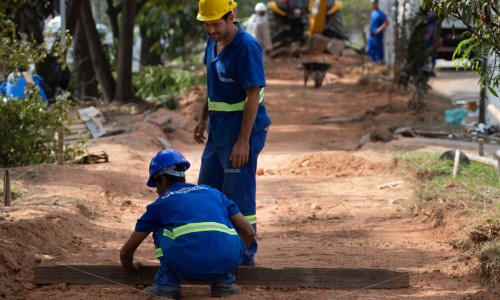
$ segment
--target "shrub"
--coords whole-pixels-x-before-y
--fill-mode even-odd
[[[57,128],[62,124],[69,127],[71,123],[67,116],[70,105],[67,95],[58,97],[55,103],[48,108],[39,95],[35,92],[28,94],[25,98],[21,100],[5,98],[0,103],[0,142],[0,166],[5,167],[12,167],[28,165],[40,163],[50,163],[57,160],[58,147],[55,135]],[[81,146],[83,145],[79,144],[75,147],[67,147],[68,153],[72,156],[76,156],[82,152]],[[69,160],[72,157],[64,157]]]
[[[187,92],[196,84],[200,82],[199,78],[191,73],[179,67],[157,67],[147,66],[139,73],[134,75],[134,82],[133,80],[135,94],[147,100],[153,99],[165,104],[169,109],[174,109],[178,108],[180,97]]]

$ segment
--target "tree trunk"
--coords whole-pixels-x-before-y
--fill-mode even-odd
[[[111,72],[110,66],[102,46],[96,26],[94,18],[93,18],[89,1],[84,1],[80,11],[80,15],[87,39],[91,58],[94,70],[97,76],[97,79],[102,89],[105,102],[110,103],[114,98],[114,94],[115,82]]]
[[[147,36],[147,28],[143,26],[140,27],[141,41],[141,50],[140,59],[141,67],[144,66],[156,66],[161,64],[161,56],[158,54],[152,51],[151,49],[154,43],[158,41],[152,39]]]
[[[135,20],[136,0],[124,0],[123,5],[121,25],[118,53],[117,67],[117,71],[116,100],[120,102],[129,102],[133,100],[132,79],[132,63],[133,37]]]
[[[83,25],[80,21],[76,27],[74,37],[74,62],[75,84],[75,90],[74,94],[76,99],[82,101],[99,98],[96,75],[93,67],[87,40],[83,26]]]
[[[67,7],[66,26],[66,27],[69,31],[69,35],[75,36],[76,28],[77,24],[80,19],[79,12],[80,12],[83,0],[70,0]]]
[[[113,35],[113,39],[115,40],[117,39],[119,35],[118,14],[121,9],[121,7],[115,7],[113,4],[113,0],[107,0],[107,7],[108,7],[106,12],[108,16],[109,17]]]

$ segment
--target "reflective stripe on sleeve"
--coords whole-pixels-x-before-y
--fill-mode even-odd
[[[215,102],[210,100],[210,97],[208,100],[208,107],[209,111],[218,111],[225,112],[242,111],[244,108],[245,100],[236,103],[230,104],[226,102]],[[263,102],[264,98],[264,88],[261,88],[259,93],[260,97],[259,100],[259,104]]]
[[[200,232],[215,231],[229,234],[230,235],[237,235],[236,230],[228,227],[224,224],[213,222],[200,222],[196,223],[192,223],[181,226],[175,228],[171,231],[167,229],[164,229],[163,235],[173,240],[183,235],[191,233]]]
[[[256,219],[256,215],[251,215],[247,216],[244,216],[245,219],[252,225],[256,224],[257,223]]]

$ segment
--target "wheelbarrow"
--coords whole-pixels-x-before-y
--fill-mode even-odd
[[[314,86],[315,88],[319,88],[321,86],[325,76],[326,71],[330,68],[330,64],[326,63],[316,62],[302,62],[302,63],[304,70],[304,87],[305,85],[306,87],[309,76],[313,77],[314,82]]]

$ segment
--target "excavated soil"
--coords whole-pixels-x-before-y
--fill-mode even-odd
[[[318,56],[307,59],[329,62],[331,66],[321,87],[315,88],[310,80],[304,87],[304,72],[298,59],[282,58],[266,61],[268,86],[265,100],[273,124],[270,129],[267,144],[259,159],[257,197],[259,250],[256,260],[258,266],[285,267],[380,268],[410,273],[410,287],[402,289],[341,289],[290,287],[279,288],[244,286],[241,294],[231,299],[460,299],[482,296],[492,299],[497,296],[486,294],[487,286],[481,282],[479,258],[455,247],[479,221],[472,213],[448,211],[438,213],[419,210],[415,200],[416,181],[395,168],[393,156],[396,152],[418,150],[416,146],[392,143],[392,130],[399,124],[440,124],[446,101],[431,101],[423,115],[406,110],[409,93],[392,85],[387,67],[369,64],[361,57]],[[162,110],[131,115],[116,115],[108,119],[107,125],[124,128],[126,133],[90,141],[89,152],[105,151],[110,162],[93,164],[40,165],[11,169],[12,181],[18,192],[11,207],[0,207],[0,299],[147,299],[140,291],[144,286],[125,286],[111,282],[105,285],[73,285],[65,284],[38,286],[34,284],[34,265],[119,264],[119,251],[147,204],[155,199],[155,191],[145,186],[149,161],[152,155],[162,148],[156,137],[164,137],[192,162],[187,181],[196,182],[203,147],[194,143],[191,134],[206,91],[200,86],[182,100],[180,109],[173,111]],[[183,286],[183,299],[209,299],[209,288],[205,286]],[[156,264],[153,246],[149,238],[138,250],[135,258],[146,264]],[[164,131],[152,120],[170,117],[169,129]],[[372,133],[368,140],[361,139],[367,133]]]

